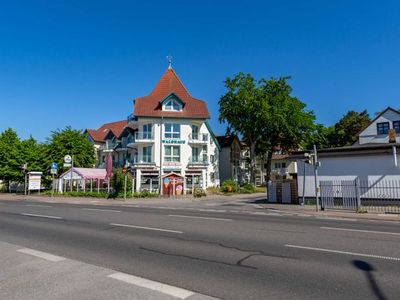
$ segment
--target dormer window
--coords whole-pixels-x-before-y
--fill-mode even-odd
[[[184,102],[178,97],[173,93],[169,94],[164,100],[161,101],[162,109],[163,111],[178,112],[182,111],[183,105],[184,107]]]
[[[167,101],[164,108],[165,111],[179,111],[181,110],[181,106],[176,99],[171,99]]]

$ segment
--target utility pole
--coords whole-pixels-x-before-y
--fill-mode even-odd
[[[314,172],[315,190],[316,206],[316,210],[318,213],[319,209],[319,195],[318,176],[318,168],[319,164],[317,156],[317,149],[315,144],[313,147],[313,158]]]
[[[24,172],[24,195],[27,195],[27,173],[28,163],[25,163],[22,168]]]

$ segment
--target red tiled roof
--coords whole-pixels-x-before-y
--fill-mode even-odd
[[[87,129],[86,131],[93,140],[97,142],[104,142],[104,140],[106,136],[110,131],[118,138],[119,138],[128,122],[127,120],[121,120],[123,121],[118,121],[104,124],[99,128],[96,130],[91,129]]]
[[[192,97],[186,89],[172,68],[168,68],[163,75],[151,93],[147,96],[135,99],[134,110],[134,115],[137,116],[173,117],[190,118],[203,118],[208,119],[210,116],[207,108],[207,104],[203,101]],[[181,112],[170,112],[162,111],[160,103],[164,98],[171,94],[172,92],[181,99],[185,104]]]

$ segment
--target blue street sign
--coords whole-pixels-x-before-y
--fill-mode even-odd
[[[51,164],[51,169],[57,169],[58,165],[57,163],[53,162]]]

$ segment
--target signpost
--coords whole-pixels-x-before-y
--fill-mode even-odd
[[[29,172],[28,174],[29,176],[28,191],[34,190],[38,190],[40,195],[41,184],[41,180],[42,172]]]
[[[70,190],[72,193],[73,187],[72,183],[73,181],[73,156],[69,155],[65,155],[64,158],[64,162],[63,166],[66,167],[64,168],[71,167],[70,174]]]
[[[126,192],[127,187],[127,176],[128,168],[126,167],[125,166],[122,170],[124,174],[124,200],[126,200],[126,199],[127,190]]]
[[[52,162],[51,165],[50,173],[52,176],[52,198],[54,194],[55,177],[55,173],[56,175],[57,173],[58,164],[54,162]]]

